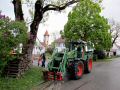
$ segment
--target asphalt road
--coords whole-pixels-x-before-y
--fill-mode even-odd
[[[73,80],[65,82],[61,84],[61,87],[57,87],[61,89],[59,90],[120,90],[120,58],[116,58],[111,61],[109,62],[98,62],[94,63],[92,72],[89,74],[84,74],[84,76],[79,80]]]

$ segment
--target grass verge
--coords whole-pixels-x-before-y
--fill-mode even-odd
[[[118,56],[111,56],[113,57],[108,57],[104,59],[98,59],[95,61],[93,62],[107,62],[112,61],[116,58],[118,58]]]
[[[0,76],[0,90],[31,90],[31,89],[41,83],[39,82],[42,82],[43,80],[42,76],[43,78],[42,73],[42,69],[41,69],[38,67],[33,67],[25,73],[22,77],[17,79],[15,78],[1,78]]]

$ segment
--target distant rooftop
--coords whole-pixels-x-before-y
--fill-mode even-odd
[[[49,36],[49,34],[47,30],[46,31],[44,35],[45,36]]]
[[[65,39],[61,37],[57,39],[54,41],[57,43],[65,43]]]

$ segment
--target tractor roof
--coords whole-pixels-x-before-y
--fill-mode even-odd
[[[75,41],[69,42],[72,44],[87,44],[87,42],[80,40],[79,41]]]

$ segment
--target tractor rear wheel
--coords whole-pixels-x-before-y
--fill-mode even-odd
[[[93,63],[92,59],[89,59],[89,60],[85,62],[85,73],[90,73],[92,70],[92,63]]]
[[[80,62],[76,62],[74,65],[74,79],[78,80],[79,79],[83,76],[84,70],[84,65],[82,61],[78,61]]]

